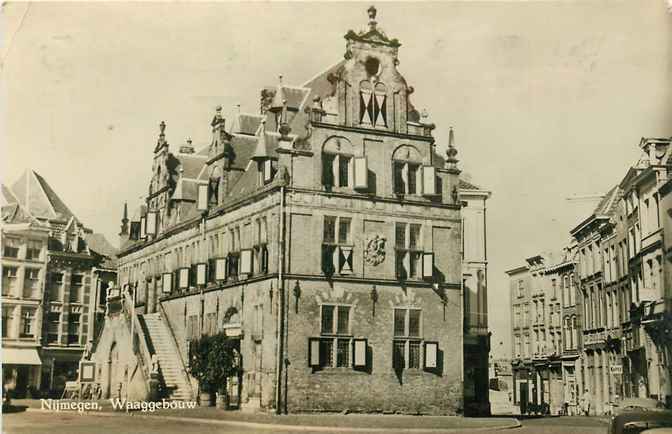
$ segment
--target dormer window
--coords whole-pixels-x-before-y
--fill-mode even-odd
[[[382,128],[387,127],[387,112],[386,107],[387,93],[387,89],[384,84],[379,82],[374,85],[368,80],[365,80],[360,83],[360,125],[371,126],[378,128]]]

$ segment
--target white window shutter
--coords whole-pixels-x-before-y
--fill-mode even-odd
[[[163,273],[162,278],[162,291],[165,295],[171,293],[172,289],[172,273]]]
[[[348,158],[347,161],[348,176],[348,180],[347,184],[351,189],[354,185],[354,163],[353,158]]]
[[[215,262],[215,279],[221,281],[226,280],[226,258],[218,258]]]
[[[240,257],[240,274],[252,274],[252,250],[248,249],[244,249],[246,250],[241,250]]]
[[[355,339],[353,345],[353,367],[366,367],[366,355],[367,339]]]
[[[188,268],[181,268],[179,274],[179,287],[180,289],[184,289],[189,287],[189,275],[190,269]]]
[[[425,342],[425,355],[424,359],[425,359],[424,367],[428,369],[437,368],[438,362],[437,364],[438,348],[438,343],[434,342]]]
[[[208,184],[198,184],[198,191],[197,210],[202,212],[203,211],[207,211],[208,207],[208,191],[209,187]]]
[[[333,187],[337,187],[340,185],[339,170],[339,163],[340,165],[339,156],[337,155],[333,158],[332,163],[332,173]]]
[[[319,339],[315,338],[309,338],[309,365],[312,367],[316,367],[320,365],[320,343]]]
[[[422,177],[423,195],[428,196],[433,196],[437,194],[436,189],[436,171],[434,166],[423,166],[422,173]]]
[[[140,237],[141,239],[145,239],[147,237],[146,230],[146,224],[147,220],[145,216],[143,216],[142,218],[141,216],[140,227]]]
[[[423,278],[433,278],[434,258],[434,254],[426,252],[422,256],[423,260],[422,267],[422,272]]]
[[[368,189],[368,166],[366,157],[355,157],[354,160],[354,175],[355,177],[354,188],[359,189]]]
[[[146,234],[149,235],[156,235],[157,212],[152,211],[147,213],[146,228]]]
[[[408,164],[404,163],[401,170],[401,176],[404,187],[404,192],[408,193]]]
[[[265,160],[263,163],[263,179],[265,183],[270,182],[272,179],[272,161],[270,160]]]
[[[198,263],[196,267],[196,271],[197,277],[196,281],[197,285],[206,285],[207,273],[206,274],[207,266],[205,263]]]

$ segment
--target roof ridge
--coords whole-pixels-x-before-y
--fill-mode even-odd
[[[39,186],[42,194],[45,198],[49,206],[54,217],[58,215],[52,202],[51,199],[45,190],[45,187],[42,182],[43,178],[32,169],[27,169],[29,176],[32,174]],[[27,176],[26,183],[27,181],[26,196],[26,204],[28,211],[30,211],[29,202],[28,198],[30,190],[30,184]],[[44,184],[46,184],[46,180],[44,180]]]

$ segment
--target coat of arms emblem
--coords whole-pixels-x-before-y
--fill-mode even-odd
[[[383,262],[385,258],[385,247],[386,239],[378,235],[374,235],[367,240],[365,251],[365,258],[366,263],[373,266],[377,266]]]

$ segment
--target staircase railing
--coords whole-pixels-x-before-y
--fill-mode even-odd
[[[179,367],[185,381],[185,383],[192,398],[196,396],[191,383],[191,378],[186,368],[185,362],[183,359],[182,354],[177,343],[176,336],[168,318],[164,308],[161,302],[159,300],[158,304],[159,308],[159,314],[163,322],[165,323],[170,335],[170,339],[171,344],[179,362]]]
[[[147,336],[145,335],[137,314],[133,315],[133,299],[128,292],[124,292],[124,296],[123,311],[126,318],[129,331],[133,330],[133,334],[131,336],[132,351],[138,358],[146,382],[149,381],[151,372],[152,360],[152,353],[149,348],[147,342]],[[131,327],[131,322],[134,325]]]

